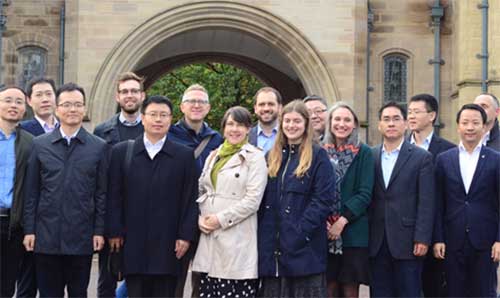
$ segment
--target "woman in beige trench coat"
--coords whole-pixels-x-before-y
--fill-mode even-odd
[[[214,150],[208,158],[199,180],[199,197],[197,201],[200,209],[199,224],[201,235],[191,270],[202,273],[200,284],[200,297],[254,297],[256,293],[258,272],[257,267],[258,260],[257,249],[257,213],[267,181],[267,167],[263,152],[248,143],[248,136],[251,126],[251,115],[244,107],[233,107],[227,111],[222,121],[222,129],[225,141],[218,149]]]

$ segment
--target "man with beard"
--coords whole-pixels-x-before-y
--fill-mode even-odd
[[[280,93],[275,89],[271,87],[263,87],[257,91],[254,97],[254,111],[258,119],[258,123],[251,130],[249,134],[249,143],[262,149],[266,153],[271,149],[275,141],[278,129],[279,128],[277,119],[282,107],[282,98]]]
[[[315,140],[320,141],[322,140],[324,135],[325,129],[328,106],[326,100],[319,96],[315,95],[311,95],[304,98],[303,100],[308,110],[310,117],[312,127],[314,132]]]
[[[115,98],[116,102],[120,105],[121,111],[103,123],[98,125],[94,130],[94,134],[104,139],[108,144],[113,145],[119,142],[127,140],[135,139],[143,133],[143,126],[141,122],[141,115],[139,111],[141,105],[145,98],[145,93],[143,90],[143,78],[138,76],[132,72],[126,72],[119,75],[117,81]],[[108,243],[106,240],[104,248],[99,255],[99,269],[98,292],[98,297],[115,297],[116,284],[117,280],[108,270],[107,266],[109,253],[109,248]]]

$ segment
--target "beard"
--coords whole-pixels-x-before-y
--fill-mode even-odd
[[[140,104],[136,104],[131,107],[127,107],[126,105],[120,105],[120,106],[122,110],[123,111],[128,114],[134,114],[139,110],[140,106]]]
[[[266,117],[266,119],[259,115],[257,115],[257,118],[259,122],[265,125],[269,125],[274,123],[277,119],[278,117],[277,113],[274,113],[269,116],[271,117]],[[265,114],[268,115],[270,114]]]

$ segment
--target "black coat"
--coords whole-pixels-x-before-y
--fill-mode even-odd
[[[127,142],[118,143],[112,149],[110,170],[108,211],[109,215],[109,238],[123,236],[125,240],[124,247],[124,274],[164,274],[177,275],[180,268],[174,252],[176,239],[180,239],[192,241],[196,236],[198,209],[196,203],[198,188],[195,160],[191,149],[167,139],[161,151],[151,160],[144,146],[143,135],[134,140],[132,159],[129,170],[125,173],[124,168]]]
[[[72,255],[89,255],[93,253],[93,235],[104,235],[104,223],[106,200],[107,170],[107,151],[108,145],[101,139],[89,133],[82,126],[69,147],[58,129],[33,139],[33,151],[29,162],[26,180],[26,193],[24,213],[24,228],[25,234],[35,234],[35,252],[49,254]]]

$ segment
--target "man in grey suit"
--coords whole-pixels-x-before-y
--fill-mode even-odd
[[[376,146],[373,150],[375,161],[375,182],[371,207],[369,211],[370,221],[370,240],[369,244],[372,280],[371,287],[371,297],[420,297],[422,288],[421,281],[422,261],[428,250],[431,240],[435,207],[435,194],[432,155],[425,150],[417,147],[405,140],[404,135],[406,127],[406,111],[402,106],[390,101],[379,110],[379,123],[378,128],[383,137],[383,144]]]

